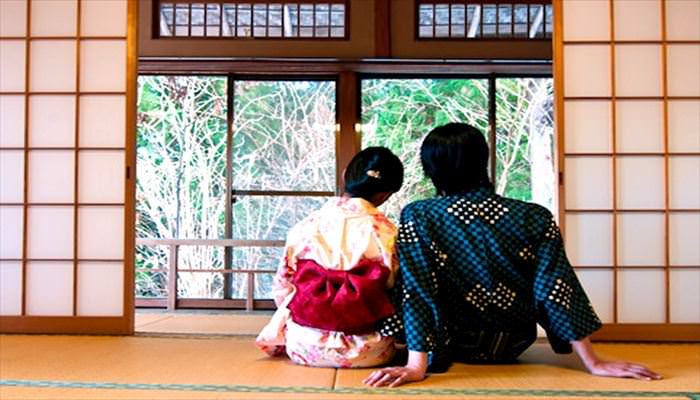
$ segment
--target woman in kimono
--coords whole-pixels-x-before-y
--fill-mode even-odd
[[[269,355],[286,355],[297,364],[320,367],[366,367],[384,364],[394,356],[394,342],[392,337],[380,334],[377,328],[380,322],[393,314],[394,309],[387,291],[393,284],[398,265],[395,249],[396,228],[377,208],[402,186],[403,178],[403,164],[391,151],[382,147],[370,147],[360,152],[352,159],[344,173],[345,195],[333,199],[293,227],[288,234],[284,259],[276,275],[273,287],[275,302],[279,308],[257,337],[256,344]]]
[[[426,372],[444,372],[453,361],[472,363],[511,363],[536,340],[536,324],[543,326],[554,352],[570,354],[573,348],[593,375],[659,380],[659,375],[640,365],[600,360],[591,347],[589,336],[602,326],[566,257],[560,233],[551,213],[542,206],[501,197],[495,193],[487,172],[489,150],[483,134],[477,129],[465,124],[451,123],[432,130],[422,144],[420,156],[424,171],[437,189],[438,197],[411,203],[402,211],[397,246],[400,262],[400,271],[394,290],[394,303],[400,312],[384,329],[397,336],[404,332],[409,353],[407,365],[374,371],[363,383],[373,386],[393,386],[424,379]]]

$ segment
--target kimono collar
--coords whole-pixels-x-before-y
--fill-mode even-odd
[[[493,188],[489,186],[484,186],[466,191],[462,191],[448,195],[443,197],[448,197],[455,196],[464,197],[472,199],[481,199],[493,196],[494,192]]]
[[[348,197],[343,196],[336,198],[332,199],[329,204],[339,208],[348,213],[359,214],[375,214],[380,212],[373,204],[366,200],[362,198],[356,197]]]

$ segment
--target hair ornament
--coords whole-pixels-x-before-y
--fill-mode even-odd
[[[381,179],[381,175],[379,171],[375,170],[370,170],[366,171],[367,176],[377,179]]]

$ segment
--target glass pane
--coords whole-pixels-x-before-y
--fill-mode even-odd
[[[225,252],[223,247],[207,246],[183,246],[178,246],[178,269],[186,270],[191,269],[224,269],[224,256]]]
[[[484,132],[488,132],[488,81],[480,79],[368,79],[362,81],[362,146],[384,146],[389,148],[404,162],[405,172],[404,185],[400,191],[389,199],[382,209],[393,221],[397,222],[402,208],[411,201],[432,196],[435,191],[430,181],[424,177],[419,157],[419,150],[423,137],[434,127],[454,121],[460,121],[474,125]]]
[[[223,299],[223,295],[224,281],[222,273],[198,272],[179,272],[177,286],[178,298],[211,299]]]
[[[281,262],[284,254],[284,249],[281,247],[237,247],[232,249],[232,254],[233,260],[232,265],[232,269],[276,270]]]
[[[211,25],[218,26],[220,21],[220,6],[217,4],[208,4],[207,7],[207,25]]]
[[[496,175],[495,181],[497,193],[516,199],[538,203],[548,208],[555,214],[556,178],[554,159],[553,91],[553,80],[549,78],[497,78],[496,91]]]
[[[500,5],[498,9],[499,25],[499,36],[506,37],[511,35],[512,15],[512,11],[511,5]]]
[[[191,4],[191,26],[199,26],[204,25],[205,21],[204,20],[204,4]]]
[[[172,36],[174,25],[174,20],[175,16],[174,11],[173,4],[169,3],[162,3],[160,11],[160,24],[159,24],[161,36]]]
[[[226,188],[226,78],[187,76],[141,76],[139,80],[137,154],[137,238],[223,238]]]
[[[333,191],[335,186],[335,133],[336,115],[335,82],[327,81],[236,81],[234,91],[233,186],[239,190],[251,189],[258,190],[298,190]]]
[[[138,297],[167,297],[167,272],[169,259],[168,246],[145,246],[137,245],[135,249],[135,260],[136,276],[135,295]]]
[[[449,5],[445,4],[439,4],[435,6],[435,25],[449,25],[450,19],[450,14]]]
[[[235,36],[236,16],[236,10],[235,5],[225,4],[224,7],[224,17],[222,22],[223,36]]]
[[[316,4],[316,11],[315,18],[316,16],[315,26],[327,26],[330,24],[329,5]]]
[[[274,272],[268,273],[261,273],[255,274],[255,284],[254,297],[257,299],[272,299],[272,284],[275,273],[284,255],[284,249],[281,247],[241,247],[233,249],[233,260],[232,269],[239,269],[269,270]],[[244,298],[246,294],[247,280],[245,274],[233,274],[232,290],[233,298]]]
[[[322,197],[261,196],[241,196],[233,206],[233,238],[243,240],[284,240],[288,232],[294,225],[327,202],[328,198]]]
[[[496,5],[484,5],[483,8],[483,25],[482,23],[483,35],[485,37],[491,37],[496,35],[497,15],[498,10]]]

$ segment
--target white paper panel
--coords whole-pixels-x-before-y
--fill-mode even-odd
[[[31,43],[30,82],[30,87],[32,91],[45,91],[49,92],[60,91],[74,91],[76,88],[76,43],[72,40],[36,40]]]
[[[564,47],[564,58],[566,61],[564,64],[564,96],[571,97],[608,96],[611,94],[610,74],[610,46],[606,45],[570,45]]]
[[[21,263],[14,261],[0,261],[0,315],[20,315],[22,302],[22,278]]]
[[[24,111],[25,107],[24,102],[24,96],[20,95],[0,95],[0,147],[24,147]]]
[[[694,212],[692,213],[671,213],[669,217],[669,239],[670,265],[691,266],[700,266],[700,213]]]
[[[700,270],[694,269],[692,270],[671,270],[670,275],[670,323],[700,323]]]
[[[565,178],[566,192],[566,208],[571,209],[612,209],[612,163],[610,158],[606,157],[568,157],[565,162],[566,174]]]
[[[5,203],[19,203],[23,202],[24,174],[24,159],[23,151],[19,150],[0,150],[0,202]]]
[[[664,209],[664,162],[663,157],[649,156],[642,157],[621,157],[617,159],[617,206],[621,209]]]
[[[82,259],[122,259],[124,256],[124,216],[123,207],[92,207],[84,206],[79,208],[78,215],[78,257]]]
[[[31,0],[31,32],[33,36],[75,36],[77,24],[77,4],[76,0]]]
[[[126,127],[126,101],[125,96],[121,95],[109,96],[105,95],[95,96],[85,95],[80,97],[80,131],[79,138],[80,146],[87,147],[124,147],[125,143]]]
[[[668,116],[669,120],[668,124],[669,134],[669,150],[672,152],[700,152],[700,101],[696,100],[672,100],[668,102]]]
[[[697,17],[700,15],[700,2],[696,1],[680,0],[665,0],[666,6],[666,17],[667,21],[666,26],[668,40],[700,40],[700,18]]]
[[[700,96],[700,44],[690,44],[686,45],[668,45],[667,49],[668,59],[668,94],[671,96]]]
[[[80,83],[81,91],[90,92],[98,92],[103,91],[114,92],[125,91],[126,85],[126,40],[121,40],[109,41],[101,40],[99,41],[85,41],[81,42],[81,64]]]
[[[73,302],[73,262],[28,262],[27,267],[26,287],[27,293],[26,300],[27,314],[41,316],[62,315],[64,316],[72,314]]]
[[[618,215],[618,261],[620,266],[661,266],[665,264],[664,217],[663,213],[622,213]]]
[[[670,207],[675,209],[682,208],[700,209],[700,157],[692,156],[676,156],[669,159],[669,185]]]
[[[0,37],[15,36],[24,36],[26,33],[26,24],[27,0],[4,0],[0,2]]]
[[[625,0],[623,1],[614,1],[615,35],[616,40],[661,40],[661,2],[658,0]]]
[[[81,0],[81,36],[126,36],[127,24],[127,0],[102,0],[98,1],[88,0]]]
[[[612,244],[612,214],[602,213],[570,213],[566,215],[566,230],[565,234],[566,250],[568,256],[572,264],[576,266],[609,266],[613,265]]]
[[[564,40],[569,41],[609,40],[610,36],[609,7],[608,0],[579,0],[577,1],[568,1],[563,4],[563,18]]]
[[[79,173],[79,200],[83,203],[120,203],[124,201],[124,184],[125,176],[124,151],[118,150],[113,151],[81,151],[79,157],[80,168]]]
[[[28,257],[35,259],[47,258],[50,259],[69,259],[73,258],[73,208],[70,206],[30,206],[28,210],[28,226],[27,230],[28,240]]]
[[[25,91],[25,73],[26,51],[24,40],[0,40],[0,74],[0,92]]]
[[[29,142],[31,147],[74,147],[75,143],[75,96],[47,96],[38,95],[29,97]]]
[[[123,264],[114,262],[109,263],[91,262],[83,262],[78,264],[78,278],[77,311],[78,315],[87,316],[121,316],[123,312],[124,275]]]
[[[610,270],[596,270],[586,269],[584,270],[577,270],[576,273],[590,301],[602,322],[606,323],[614,321],[613,312],[613,272]]]
[[[29,152],[28,197],[30,202],[35,203],[69,203],[73,202],[74,196],[74,152],[69,150],[58,150],[54,151],[44,150],[34,150]]]
[[[663,270],[646,270],[632,269],[618,271],[618,322],[623,323],[662,323],[665,319],[664,315],[665,311],[664,289],[665,285],[664,274]]]
[[[17,259],[22,258],[23,207],[19,206],[0,206],[0,258],[9,259]]]
[[[621,153],[652,152],[664,152],[664,133],[663,102],[659,101],[618,101],[616,107],[616,119],[617,145],[616,150]]]
[[[565,101],[565,142],[566,152],[573,153],[610,153],[612,148],[611,143],[611,101]]]
[[[662,96],[661,71],[661,45],[646,45],[628,44],[615,46],[616,62],[615,60],[616,88],[616,96]]]

